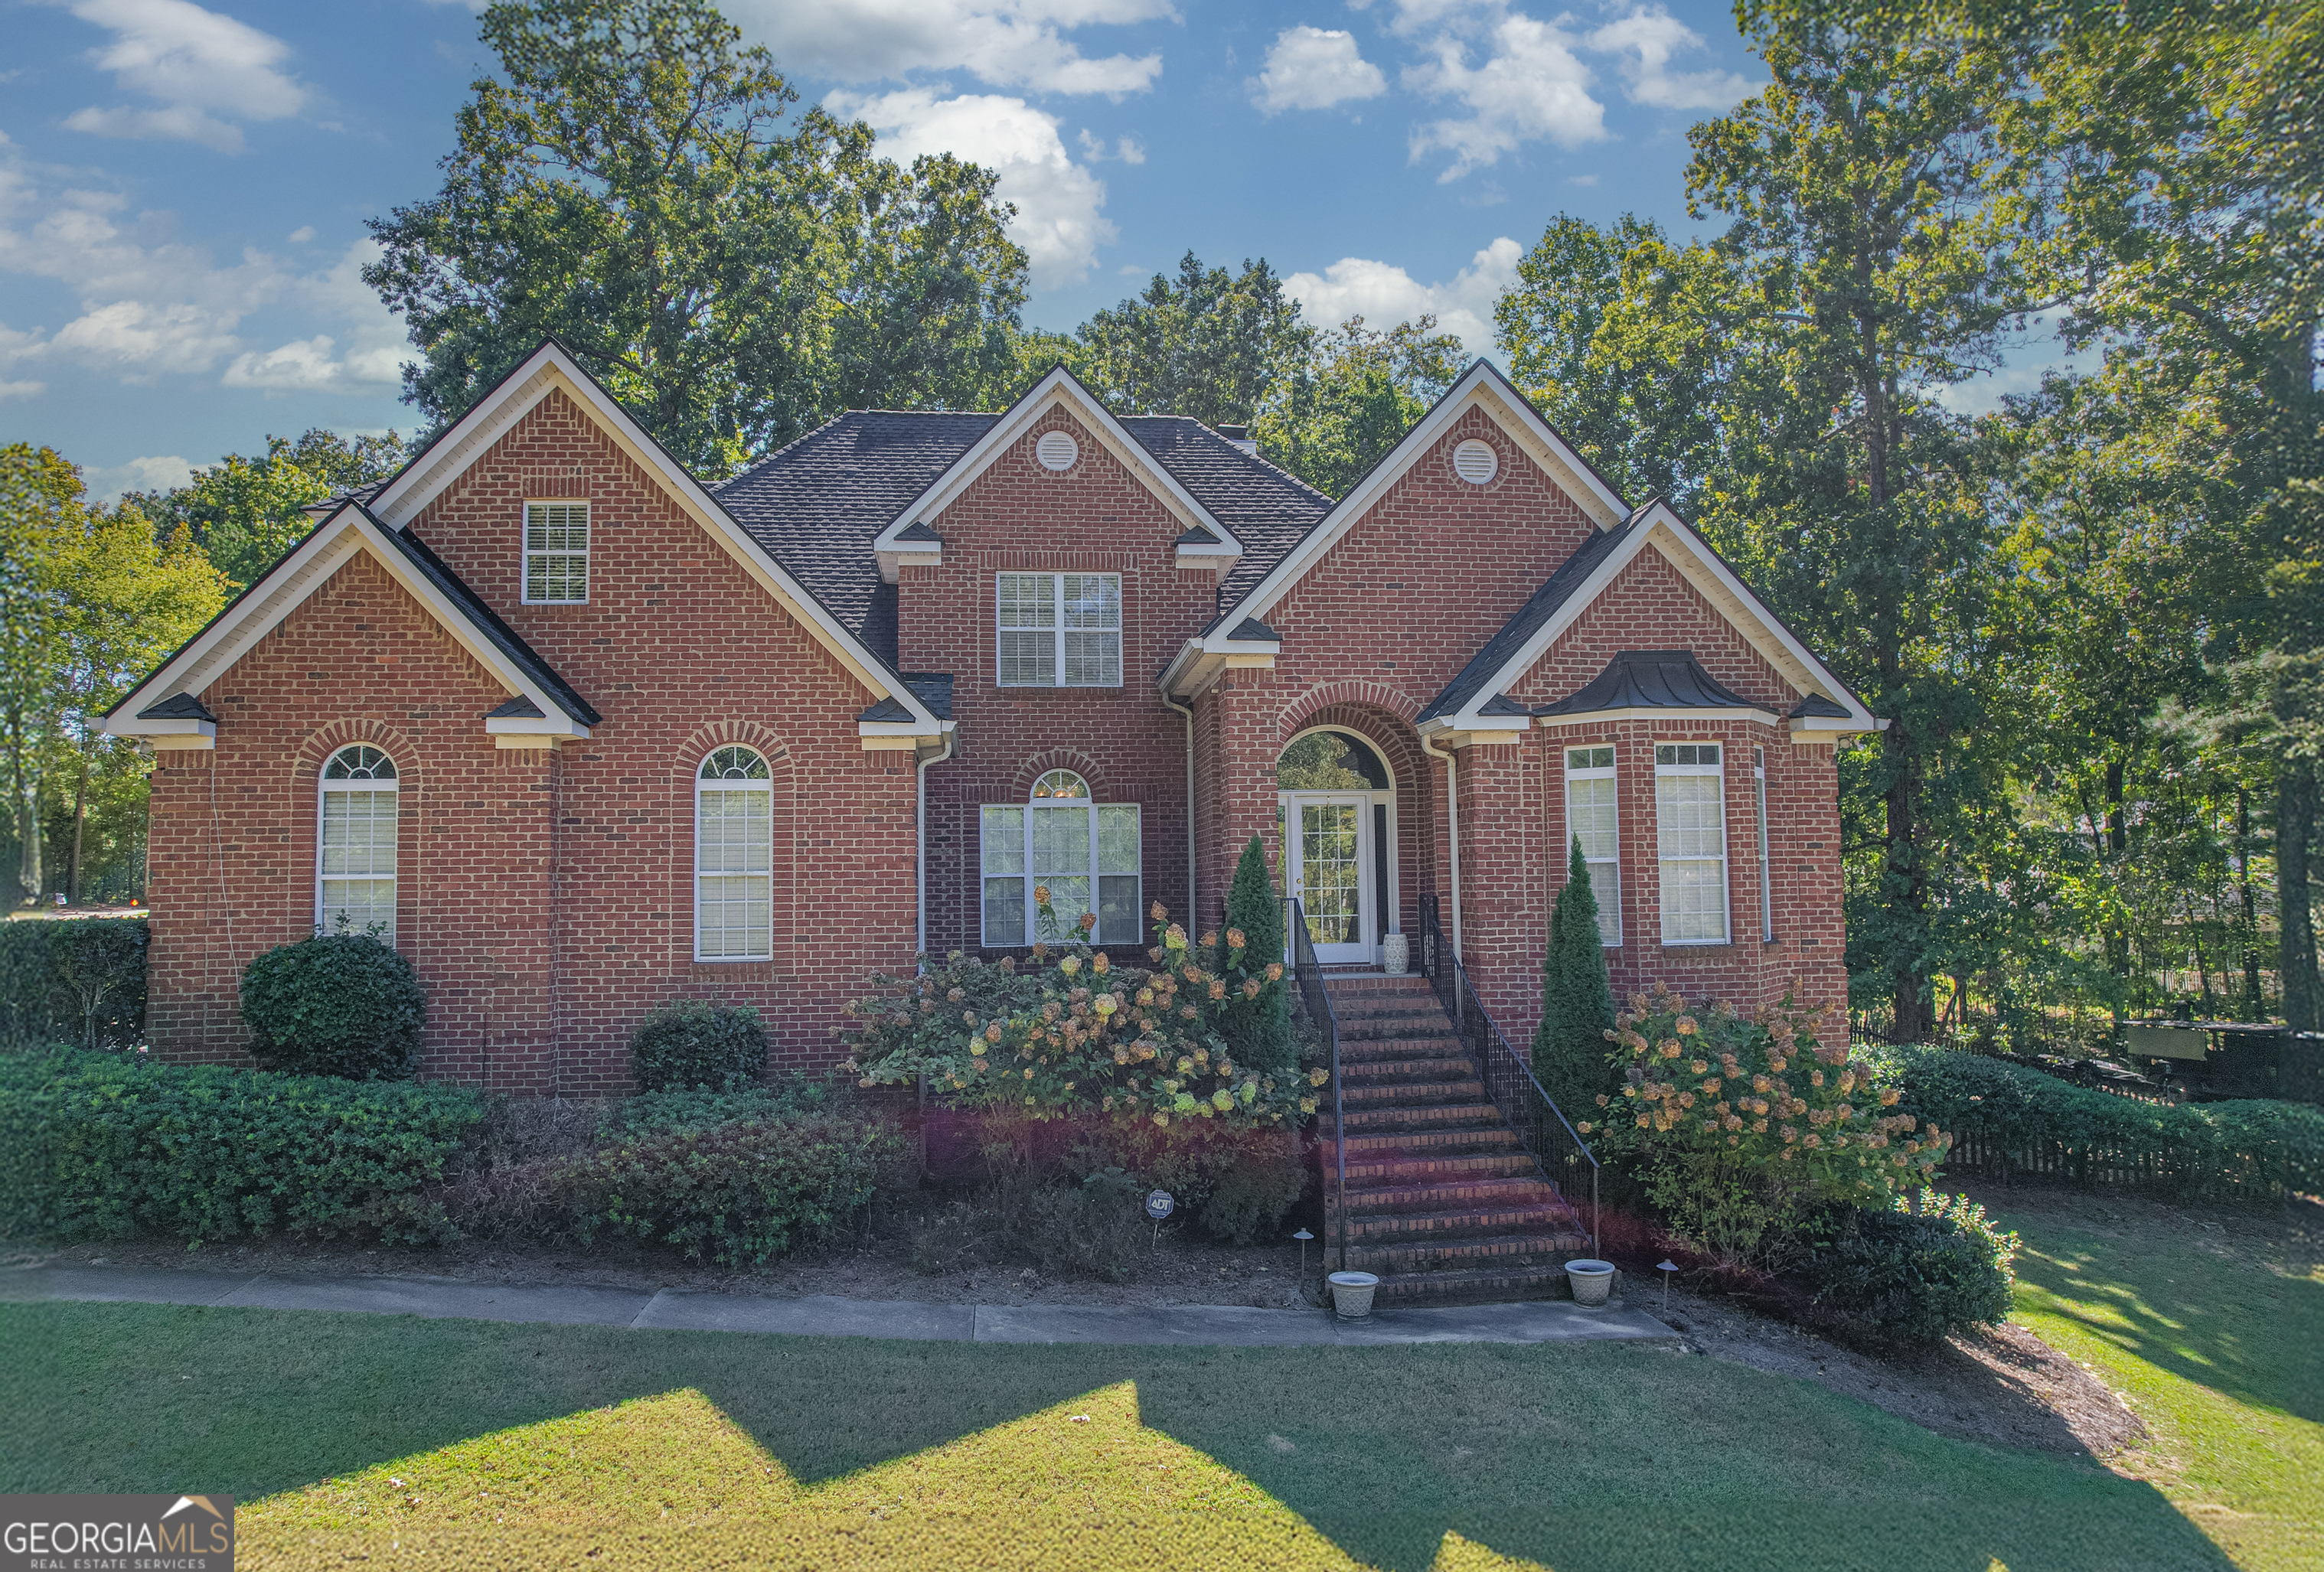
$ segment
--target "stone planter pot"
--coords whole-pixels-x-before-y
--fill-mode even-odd
[[[1336,1314],[1342,1319],[1358,1319],[1369,1318],[1379,1279],[1375,1274],[1360,1272],[1331,1273],[1328,1279]]]
[[[1578,1257],[1564,1263],[1572,1296],[1575,1303],[1587,1307],[1599,1307],[1607,1304],[1617,1270],[1610,1262]]]
[[[1407,936],[1401,933],[1390,933],[1381,938],[1381,961],[1383,972],[1391,976],[1401,976],[1406,973],[1409,961],[1409,951]]]

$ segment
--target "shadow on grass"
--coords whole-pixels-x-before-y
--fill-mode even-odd
[[[0,1342],[23,1352],[0,1456],[0,1487],[13,1491],[210,1488],[251,1499],[578,1411],[687,1387],[703,1393],[806,1485],[830,1480],[1003,1425],[1102,1387],[1134,1383],[1141,1422],[1206,1455],[1285,1503],[1360,1562],[1416,1572],[1434,1563],[1445,1532],[1556,1568],[1929,1567],[1934,1572],[1985,1572],[1996,1558],[2012,1568],[2224,1568],[2227,1560],[2155,1491],[2080,1461],[1994,1450],[1940,1438],[1812,1385],[1645,1346],[1191,1349],[880,1343],[156,1306],[43,1304],[0,1307]]]

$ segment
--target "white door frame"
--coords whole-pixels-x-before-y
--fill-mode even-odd
[[[1302,809],[1310,806],[1340,805],[1354,808],[1358,832],[1356,849],[1358,940],[1353,943],[1315,943],[1316,961],[1322,964],[1370,964],[1378,961],[1380,937],[1376,912],[1380,895],[1378,886],[1372,806],[1388,794],[1361,791],[1289,791],[1277,793],[1282,809],[1291,893],[1305,904]]]

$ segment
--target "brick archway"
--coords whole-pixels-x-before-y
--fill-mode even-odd
[[[1408,696],[1378,683],[1351,680],[1321,685],[1277,711],[1276,758],[1298,737],[1322,730],[1347,731],[1373,747],[1388,772],[1391,789],[1386,813],[1374,815],[1373,837],[1386,869],[1374,870],[1387,892],[1386,924],[1374,924],[1378,931],[1416,932],[1420,893],[1434,887],[1437,837],[1434,827],[1439,793],[1414,726],[1419,705]],[[1277,879],[1289,890],[1289,849],[1277,843],[1274,849]]]

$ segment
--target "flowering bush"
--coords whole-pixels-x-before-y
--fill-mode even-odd
[[[1876,1085],[1870,1066],[1852,1060],[1846,1046],[1826,1049],[1815,1036],[1820,1012],[1798,1007],[1790,997],[1757,1017],[1744,1018],[1725,1004],[1698,1010],[1658,984],[1651,995],[1634,995],[1609,1036],[1623,1080],[1618,1096],[1600,1095],[1600,1116],[1576,1126],[1604,1151],[1637,1157],[1649,1197],[1675,1229],[1719,1256],[1775,1267],[1804,1254],[1811,1222],[1818,1210],[1843,1204],[1886,1210],[1894,1196],[1929,1182],[1952,1141],[1950,1135],[1895,1108],[1897,1091]]]
[[[1015,1108],[1038,1120],[1079,1111],[1150,1120],[1157,1127],[1194,1117],[1269,1126],[1313,1113],[1324,1070],[1265,1069],[1236,1063],[1219,1025],[1231,989],[1248,1000],[1282,975],[1279,961],[1245,970],[1236,933],[1227,936],[1237,972],[1226,976],[1200,965],[1182,927],[1158,902],[1151,908],[1157,942],[1149,951],[1155,970],[1120,966],[1078,940],[1063,946],[1035,944],[1032,967],[1019,970],[1011,957],[991,965],[954,954],[908,984],[883,978],[894,989],[849,1007],[858,1024],[844,1033],[853,1053],[844,1065],[865,1086],[908,1084],[919,1077],[959,1106]],[[1047,915],[1046,890],[1036,888],[1037,904]]]

